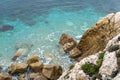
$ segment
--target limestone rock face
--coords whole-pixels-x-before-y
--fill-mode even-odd
[[[42,73],[45,77],[51,80],[55,80],[59,78],[59,77],[62,73],[62,68],[59,66],[49,65],[45,65],[43,68]]]
[[[108,15],[102,19],[97,22],[95,26],[94,26],[90,29],[85,32],[80,41],[77,47],[82,53],[83,55],[79,58],[77,59],[80,60],[85,57],[92,54],[96,54],[95,53],[103,50],[110,39],[111,39],[115,36],[120,33],[120,12],[117,13],[112,13]]]
[[[109,52],[111,53],[107,52],[106,52],[104,56],[103,62],[101,67],[100,68],[99,73],[102,75],[108,76],[112,76],[112,73],[116,71],[117,69],[117,60],[115,52]]]
[[[68,52],[66,51],[71,51],[73,48],[77,46],[77,43],[73,38],[66,34],[62,34],[60,38],[59,44],[62,46],[63,51]]]
[[[111,80],[120,80],[120,73],[118,73],[118,75]]]
[[[40,72],[41,71],[43,67],[43,63],[41,62],[35,62],[37,63],[32,63],[29,65],[32,71],[35,72]]]
[[[102,65],[99,70],[99,72],[102,76],[104,80],[106,77],[111,77],[114,72],[117,71],[118,67],[119,63],[118,65],[119,61],[119,56],[120,58],[119,53],[120,47],[119,49],[120,44],[119,40],[120,34],[117,35],[117,36],[110,40],[106,46],[107,47],[103,50],[106,51],[104,57]]]
[[[4,74],[0,73],[0,80],[12,80],[12,77],[10,75],[6,74]]]
[[[29,64],[34,63],[39,61],[39,56],[35,55],[32,56],[27,59],[27,63]]]
[[[96,61],[97,63],[99,53],[102,53],[100,52],[96,53],[95,55],[91,55],[83,59],[79,62],[76,63],[73,69],[69,70],[67,70],[64,72],[63,73],[58,80],[89,80],[89,75],[86,74],[81,68],[83,64],[87,63],[91,63],[96,64]]]
[[[27,71],[28,64],[24,63],[15,63],[11,64],[9,71],[9,73],[14,75],[15,74],[23,73]]]

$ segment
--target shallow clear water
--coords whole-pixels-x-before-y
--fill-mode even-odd
[[[59,47],[58,46],[58,42],[61,34],[63,33],[67,33],[69,34],[77,40],[79,41],[79,37],[89,28],[94,25],[96,21],[103,17],[107,14],[111,12],[116,12],[120,10],[120,1],[118,0],[92,0],[36,0],[32,1],[28,0],[0,0],[0,24],[9,24],[15,27],[14,28],[14,29],[10,31],[4,32],[0,32],[0,64],[6,66],[11,62],[11,59],[13,55],[16,51],[15,45],[18,43],[22,43],[33,44],[32,48],[28,54],[28,56],[35,54],[39,54],[41,58],[50,53],[54,55],[54,57],[52,61],[52,63],[59,64],[63,65],[64,68],[67,68],[72,63],[69,57],[61,52]]]

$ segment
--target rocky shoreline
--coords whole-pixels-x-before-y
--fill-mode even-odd
[[[79,43],[77,43],[77,41],[67,34],[65,34],[65,33],[61,35],[59,43],[62,49],[62,51],[69,54],[68,56],[78,61],[77,63],[70,66],[69,69],[63,72],[63,70],[61,66],[60,65],[46,64],[40,61],[40,57],[38,55],[34,55],[26,58],[26,60],[22,62],[13,62],[4,73],[2,71],[0,74],[0,80],[109,80],[120,80],[120,12],[116,12],[118,13],[113,13],[109,14],[105,17],[97,22],[95,26],[85,32],[81,39]],[[18,46],[18,49],[14,56],[13,56],[12,60],[16,61],[18,59],[25,54],[28,50],[25,49]],[[28,46],[26,47],[31,47],[32,45]],[[2,67],[0,67],[0,70],[2,70]]]

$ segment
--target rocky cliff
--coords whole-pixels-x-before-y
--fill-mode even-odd
[[[98,51],[102,51],[105,47],[109,40],[111,39],[119,33],[120,33],[120,12],[116,12],[118,13],[113,13],[109,14],[105,17],[97,22],[95,26],[94,26],[90,29],[85,32],[80,41],[77,47],[82,53],[82,56],[81,56],[77,59],[80,60],[85,57],[89,55],[97,53]]]
[[[103,51],[98,52],[83,59],[79,62],[77,62],[74,66],[72,65],[69,70],[65,71],[62,75],[58,80],[120,80],[120,58],[119,60],[120,56],[120,34],[118,34],[118,35],[109,41],[106,47]]]
[[[90,29],[85,32],[80,41],[77,45],[77,46],[72,47],[71,50],[69,49],[71,59],[72,58],[74,58],[78,60],[80,62],[77,62],[74,66],[74,64],[70,66],[70,68],[64,72],[58,80],[120,80],[120,12],[116,12],[118,13],[113,13],[109,14],[105,17],[97,22],[95,26],[94,26]],[[61,41],[63,41],[67,39],[67,41],[65,44],[68,46],[65,46],[65,50],[66,49],[70,47],[74,45],[67,45],[69,42],[70,40],[72,43],[75,42],[73,38],[71,41],[71,38],[67,38],[63,40]]]

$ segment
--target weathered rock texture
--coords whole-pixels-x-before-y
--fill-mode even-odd
[[[70,51],[75,47],[77,46],[77,42],[71,37],[68,35],[64,33],[64,34],[61,35],[59,43],[62,47],[63,51],[66,52]]]
[[[102,65],[99,70],[99,72],[102,76],[104,80],[105,79],[108,77],[112,77],[114,75],[115,76],[114,74],[117,70],[118,72],[118,67],[120,64],[119,65],[117,60],[119,59],[116,59],[120,57],[120,56],[117,56],[118,52],[119,53],[120,48],[119,45],[120,47],[120,42],[118,38],[120,37],[120,34],[117,35],[117,36],[110,40],[106,46],[105,50],[103,51],[106,51],[104,57]],[[117,44],[118,47],[116,47]]]
[[[77,62],[73,68],[65,71],[60,77],[58,80],[93,80],[90,77],[90,75],[86,75],[88,74],[83,71],[85,70],[82,70],[82,65],[84,65],[86,63],[91,63],[96,65],[98,64],[98,60],[102,59],[100,57],[101,57],[100,54],[102,53],[104,54],[103,58],[102,63],[99,68],[97,74],[100,74],[101,75],[101,79],[104,80],[120,80],[120,70],[119,72],[120,67],[119,67],[120,65],[117,60],[119,60],[116,58],[120,58],[119,53],[120,55],[119,51],[120,53],[120,40],[119,41],[120,34],[117,35],[117,36],[110,40],[106,46],[106,49],[105,47],[104,51],[101,52],[101,51],[92,55],[88,56],[84,58],[79,62]],[[114,46],[117,45],[119,46],[119,47]],[[93,74],[92,77],[93,79]]]
[[[15,63],[11,64],[9,71],[9,73],[14,75],[15,74],[23,73],[27,71],[28,64],[24,63]]]
[[[6,74],[4,74],[0,73],[0,80],[12,80],[12,77],[10,75]]]
[[[112,13],[108,15],[102,19],[97,22],[95,26],[94,26],[90,29],[86,31],[84,35],[82,37],[77,47],[82,53],[83,54],[81,57],[80,56],[78,60],[80,60],[85,57],[89,55],[94,54],[99,51],[102,51],[105,47],[109,40],[111,39],[119,33],[120,33],[120,12],[116,13]]]
[[[41,72],[41,71],[43,67],[43,63],[41,62],[35,62],[37,63],[32,63],[29,65],[32,71],[35,72]]]
[[[46,64],[43,68],[42,73],[45,77],[51,80],[57,80],[62,73],[62,70],[61,66],[47,65]]]
[[[87,63],[91,63],[96,64],[96,62],[98,59],[98,54],[101,52],[97,53],[94,55],[92,55],[83,59],[79,62],[77,62],[73,68],[73,69],[65,71],[62,75],[58,80],[89,80],[89,75],[86,75],[86,74],[81,68],[83,64]]]
[[[29,64],[34,63],[39,61],[39,56],[35,55],[32,56],[27,59],[27,63]]]

